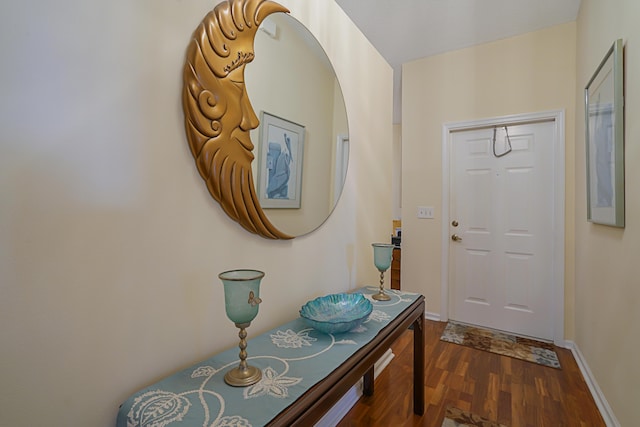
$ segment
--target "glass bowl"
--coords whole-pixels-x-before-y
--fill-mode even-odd
[[[344,333],[354,329],[367,319],[371,313],[373,308],[371,302],[360,293],[339,293],[316,298],[303,305],[300,311],[300,316],[311,326],[315,329],[328,334]]]

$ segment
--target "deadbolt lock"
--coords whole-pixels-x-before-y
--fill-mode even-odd
[[[459,225],[458,221],[454,220],[453,220],[451,224],[453,227],[457,227]]]

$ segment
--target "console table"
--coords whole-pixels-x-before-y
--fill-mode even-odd
[[[424,323],[425,303],[423,295],[387,289],[392,301],[381,302],[371,299],[371,295],[378,291],[378,287],[366,287],[356,291],[364,294],[373,303],[374,309],[368,320],[361,326],[347,333],[331,335],[316,331],[299,318],[248,341],[248,363],[262,369],[264,378],[257,384],[247,387],[230,387],[223,382],[224,373],[238,362],[237,349],[228,350],[158,382],[137,392],[121,405],[117,419],[117,427],[154,426],[297,426],[310,426],[319,420],[359,379],[363,378],[363,393],[368,396],[374,393],[373,365],[409,327],[413,326],[414,348],[413,405],[415,414],[424,414]]]

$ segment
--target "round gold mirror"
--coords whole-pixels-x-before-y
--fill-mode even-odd
[[[285,13],[286,9],[277,3],[263,0],[228,0],[217,5],[203,20],[194,33],[188,48],[184,70],[183,103],[187,138],[199,172],[209,191],[228,215],[249,231],[266,238],[285,239],[309,233],[321,225],[331,213],[341,193],[348,160],[348,126],[342,93],[330,63],[319,44],[303,25]]]

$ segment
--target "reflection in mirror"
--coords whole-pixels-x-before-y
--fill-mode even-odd
[[[301,176],[291,175],[290,187],[301,186],[300,192],[292,191],[288,198],[301,198],[288,207],[266,208],[278,203],[265,204],[262,208],[271,223],[284,233],[294,236],[301,236],[318,228],[332,212],[342,191],[347,168],[349,148],[347,116],[342,92],[331,63],[317,40],[301,23],[289,15],[282,13],[270,14],[262,23],[254,38],[255,59],[245,69],[246,89],[255,112],[262,118],[267,114],[284,120],[284,131],[295,126],[287,126],[288,122],[304,127],[303,152],[290,156],[290,166],[291,171],[301,170]],[[268,176],[260,173],[276,164],[263,154],[269,151],[263,145],[271,142],[279,152],[287,152],[287,145],[269,140],[269,131],[262,125],[250,133],[254,146],[255,160],[252,164],[255,188],[262,192],[266,191]],[[268,195],[260,193],[261,200]],[[302,165],[293,164],[300,159]],[[280,132],[270,132],[276,136]]]

